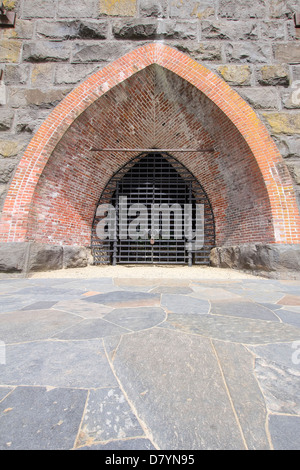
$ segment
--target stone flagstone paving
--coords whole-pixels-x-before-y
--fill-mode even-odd
[[[300,449],[300,282],[251,279],[229,281],[215,280],[180,280],[96,278],[92,279],[8,279],[0,280],[0,450],[17,449],[179,450]]]

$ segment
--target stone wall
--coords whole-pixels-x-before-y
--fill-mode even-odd
[[[4,70],[0,96],[0,208],[3,203],[7,189],[19,161],[34,133],[50,112],[72,89],[93,73],[117,58],[141,45],[157,41],[163,42],[185,53],[200,62],[223,78],[252,106],[268,128],[285,160],[291,173],[300,202],[300,30],[295,28],[292,14],[300,10],[299,0],[201,0],[83,0],[79,2],[72,0],[7,0],[3,3],[18,14],[15,29],[0,29],[0,69]]]

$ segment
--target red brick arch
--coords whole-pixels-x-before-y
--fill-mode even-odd
[[[137,73],[155,64],[173,73],[197,89],[223,113],[250,150],[253,160],[259,171],[267,197],[272,229],[264,241],[270,243],[300,243],[300,218],[291,179],[281,156],[265,127],[247,103],[220,78],[203,66],[175,49],[162,44],[150,44],[132,51],[90,77],[75,89],[58,105],[44,122],[31,141],[18,167],[5,200],[1,222],[1,242],[21,242],[32,238],[32,228],[30,222],[34,208],[36,187],[41,184],[41,177],[57,146],[67,132],[81,115],[108,92],[132,77]],[[58,238],[53,237],[49,243],[64,243]],[[240,243],[247,242],[244,236]]]

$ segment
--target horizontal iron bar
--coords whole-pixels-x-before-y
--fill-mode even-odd
[[[171,153],[178,152],[187,153],[185,152],[193,153],[197,152],[198,153],[210,153],[214,152],[214,148],[210,148],[188,149],[129,149],[121,148],[123,149],[111,148],[95,148],[91,147],[89,151],[96,152],[130,152],[151,153]]]

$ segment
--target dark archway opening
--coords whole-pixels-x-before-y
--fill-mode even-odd
[[[91,244],[94,264],[153,264],[208,265],[210,251],[215,245],[215,231],[213,211],[207,195],[199,182],[178,160],[167,154],[152,153],[139,155],[124,166],[112,177],[102,193],[98,204],[93,223]]]

